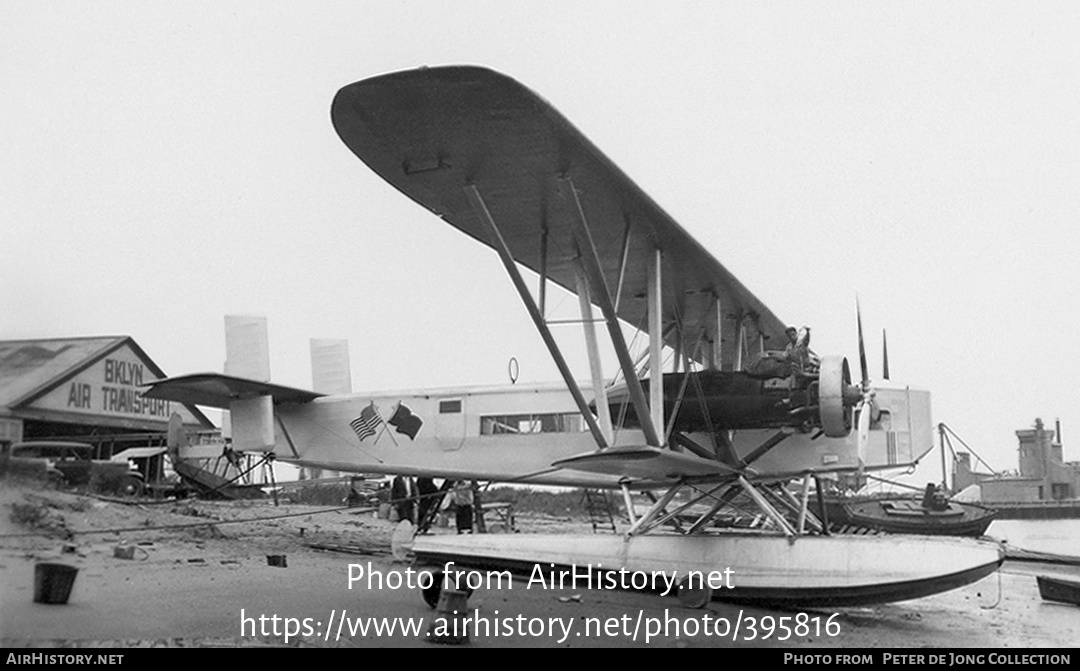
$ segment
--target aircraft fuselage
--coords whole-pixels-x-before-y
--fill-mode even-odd
[[[562,384],[518,385],[366,393],[323,397],[306,404],[276,406],[275,453],[280,460],[337,471],[407,474],[540,484],[615,487],[616,477],[551,468],[553,461],[595,451],[597,446],[569,392]],[[928,392],[906,388],[876,390],[881,415],[870,431],[865,468],[869,470],[910,464],[933,446]],[[856,435],[832,439],[813,431],[793,433],[751,465],[761,477],[790,477],[805,473],[850,470],[858,467]],[[736,430],[729,435],[738,457],[745,457],[777,431],[771,428]],[[644,434],[634,427],[615,430],[614,447],[645,446]],[[712,445],[708,433],[690,433],[700,445]]]

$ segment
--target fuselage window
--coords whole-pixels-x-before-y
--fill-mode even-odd
[[[445,400],[439,402],[439,413],[444,414],[461,413],[462,409],[462,400]]]
[[[874,427],[879,430],[890,431],[892,430],[891,419],[891,414],[889,411],[881,410],[878,421]]]
[[[891,420],[891,413],[887,410],[880,410],[877,422],[871,421],[871,430],[892,431]],[[858,426],[861,409],[856,409],[853,418],[853,425]]]
[[[582,431],[583,422],[581,416],[576,413],[542,413],[538,414],[526,414],[487,416],[481,418],[481,435],[529,434],[546,433],[569,433]]]

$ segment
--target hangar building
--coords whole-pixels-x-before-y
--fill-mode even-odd
[[[141,385],[167,377],[130,336],[103,336],[0,341],[0,452],[14,443],[32,440],[69,440],[95,445],[96,459],[107,459],[128,448],[163,446],[169,418],[174,412],[180,414],[189,433],[218,431],[213,423],[196,406],[141,397]]]

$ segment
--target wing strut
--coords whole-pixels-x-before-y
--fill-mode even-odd
[[[716,312],[716,320],[715,324],[716,330],[716,334],[711,346],[709,361],[709,368],[712,370],[722,370],[722,356],[723,350],[722,346],[723,322],[722,301],[719,296],[715,296],[714,300]]]
[[[293,440],[280,415],[275,412],[275,418],[282,431],[292,453],[295,458],[300,458],[300,455],[297,450]]]
[[[608,440],[609,444],[613,443],[613,430],[606,386],[601,365],[598,345],[593,317],[593,313],[589,283],[579,262],[579,268],[576,274],[577,290],[587,350],[594,393],[595,404],[601,429]]]
[[[678,492],[680,487],[674,485],[662,496],[660,500],[655,502],[646,513],[646,514],[638,518],[626,532],[627,537],[636,535],[640,529],[647,527],[657,516],[661,514]]]
[[[715,495],[721,490],[728,487],[731,483],[722,483],[707,491],[702,491],[693,485],[689,485],[690,488],[698,493],[672,511],[665,511],[666,506],[670,503],[674,496],[684,483],[678,483],[672,487],[660,500],[655,502],[648,512],[633,526],[626,531],[626,536],[642,535],[676,518],[707,498],[723,500]],[[710,519],[725,503],[720,503],[709,515]]]
[[[629,250],[631,239],[631,229],[629,219],[627,219],[624,234],[622,249],[620,257],[620,262],[619,281],[615,298],[614,306],[617,312],[619,306],[625,277],[625,272],[627,265]]]
[[[728,505],[741,491],[741,487],[734,483],[730,483],[721,486],[726,488],[720,496],[714,496],[715,501],[711,507],[695,521],[688,531],[687,534],[695,534],[699,532],[714,521],[714,517],[720,510]],[[714,488],[713,492],[719,491]]]
[[[766,513],[783,533],[790,538],[794,538],[796,534],[795,531],[787,521],[749,481],[744,476],[740,475],[737,479],[743,488],[751,497],[761,510]]]
[[[532,297],[515,263],[511,253],[503,237],[497,227],[483,199],[475,185],[467,185],[465,192],[478,218],[488,230],[492,245],[498,253],[520,297],[550,353],[599,447],[604,448],[609,446],[607,439],[583,396],[544,319]]]
[[[547,228],[546,221],[542,228],[540,240],[540,274],[538,291],[539,299],[539,310],[542,315],[546,315],[546,296],[547,272],[548,226]]]
[[[738,321],[737,337],[736,350],[734,355],[733,366],[734,371],[743,371],[743,357],[746,346],[745,321],[745,315],[740,315]]]
[[[649,259],[647,285],[650,378],[651,378],[649,403],[651,408],[651,419],[653,426],[660,430],[664,426],[663,405],[664,401],[663,376],[663,351],[664,338],[661,334],[663,329],[662,318],[662,285],[661,281],[662,263],[662,255],[660,249],[654,249]],[[676,341],[681,340],[682,333],[676,330]]]
[[[563,185],[573,199],[576,216],[572,218],[578,227],[579,241],[583,263],[595,297],[604,316],[615,352],[627,383],[629,394],[637,415],[640,420],[647,444],[656,447],[661,446],[657,425],[652,419],[642,385],[636,375],[633,362],[629,353],[611,298],[609,290],[605,282],[597,254],[576,189],[569,178],[562,178]],[[662,387],[662,382],[658,385],[650,385]]]

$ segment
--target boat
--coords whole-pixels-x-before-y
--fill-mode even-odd
[[[1080,581],[1071,580],[1043,575],[1036,576],[1041,597],[1045,600],[1076,605],[1080,606]]]
[[[984,535],[997,513],[994,509],[975,504],[946,500],[931,501],[904,496],[887,497],[826,497],[826,510],[830,527],[835,530],[867,530],[887,533],[976,537]]]

